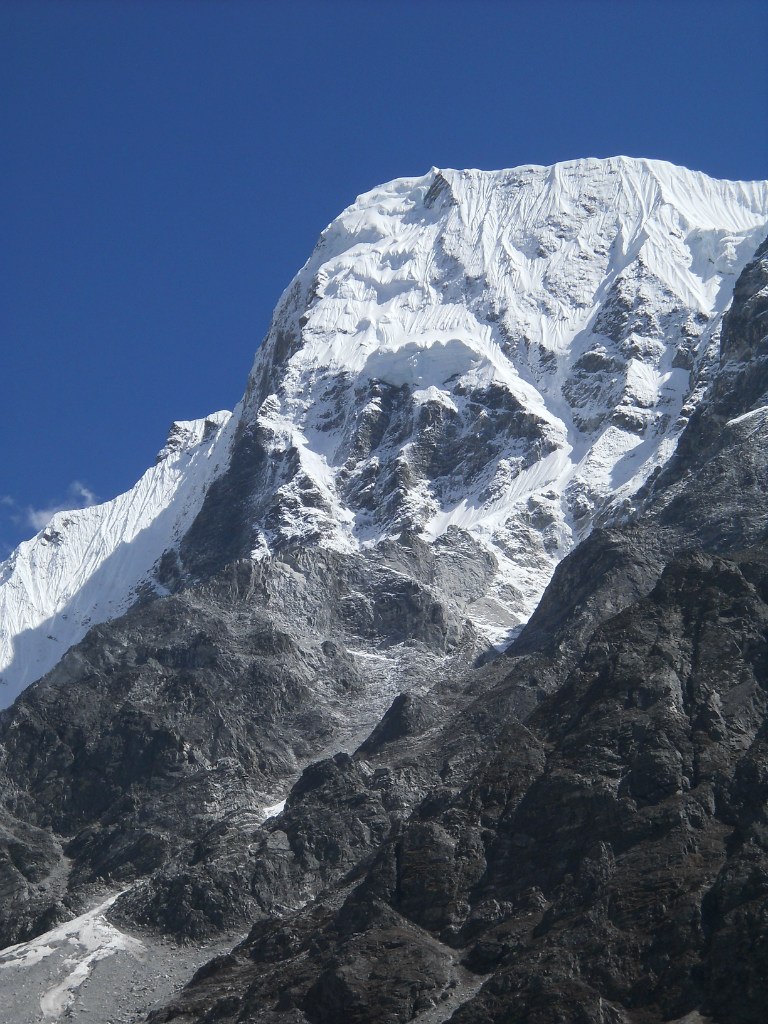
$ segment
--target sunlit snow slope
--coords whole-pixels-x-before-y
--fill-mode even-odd
[[[198,512],[211,479],[223,468],[228,438],[229,412],[219,412],[203,420],[176,422],[156,462],[129,491],[108,502],[83,509],[57,513],[43,531],[29,541],[22,543],[0,567],[0,707],[9,703],[29,683],[54,666],[68,648],[82,638],[90,625],[120,615],[135,601],[142,586],[157,588],[149,573],[166,549],[173,547]]]
[[[471,533],[499,562],[494,586],[468,612],[495,639],[529,615],[558,561],[602,513],[621,505],[668,454],[701,392],[716,351],[720,319],[737,275],[764,236],[768,219],[768,183],[726,183],[658,161],[613,158],[494,172],[435,170],[419,179],[396,180],[362,196],[329,226],[278,307],[268,341],[257,356],[243,413],[269,450],[270,475],[263,487],[254,554],[303,540],[355,551],[406,531],[431,541],[448,538],[452,526]]]
[[[658,161],[612,158],[493,172],[433,170],[421,178],[396,180],[362,196],[323,232],[315,251],[281,298],[266,341],[259,349],[244,400],[230,421],[214,417],[212,428],[188,423],[191,441],[151,469],[133,491],[104,506],[57,516],[45,531],[13,553],[0,575],[0,665],[8,698],[55,663],[91,622],[114,616],[127,607],[166,549],[175,548],[200,508],[204,509],[188,539],[222,528],[222,497],[236,495],[246,523],[225,523],[230,536],[246,537],[236,555],[261,559],[291,546],[317,544],[361,555],[389,538],[426,540],[446,563],[469,537],[497,566],[490,587],[465,610],[491,641],[499,642],[529,616],[559,559],[601,518],[627,511],[636,488],[671,454],[680,431],[703,392],[716,352],[720,320],[738,274],[768,230],[768,183],[726,183]]]

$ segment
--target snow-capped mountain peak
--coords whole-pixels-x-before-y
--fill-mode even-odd
[[[620,157],[493,172],[434,169],[421,178],[395,180],[362,196],[325,230],[312,256],[284,295],[265,345],[256,358],[242,419],[258,429],[271,455],[269,479],[263,481],[254,550],[263,554],[294,542],[319,542],[344,550],[359,550],[407,530],[433,542],[453,526],[469,532],[499,560],[497,583],[479,615],[501,629],[528,616],[557,562],[613,499],[628,497],[669,454],[704,384],[732,283],[765,232],[768,215],[768,185],[717,181],[664,162]]]
[[[701,398],[717,351],[720,321],[735,281],[768,227],[768,182],[725,182],[659,161],[616,157],[497,171],[433,169],[423,177],[398,179],[362,195],[324,230],[313,253],[283,295],[236,414],[176,425],[156,464],[129,493],[103,505],[60,516],[12,555],[0,574],[0,667],[8,698],[47,669],[95,622],[122,613],[143,586],[159,589],[155,568],[166,550],[178,549],[182,576],[200,577],[199,543],[224,557],[263,559],[295,546],[319,545],[364,558],[382,544],[414,537],[449,563],[458,543],[471,543],[497,568],[483,594],[467,600],[465,612],[491,641],[499,642],[529,616],[560,558],[600,519],[626,509],[639,485],[670,456],[686,420]],[[208,542],[218,530],[227,542]]]

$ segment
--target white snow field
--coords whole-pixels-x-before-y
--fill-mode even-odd
[[[256,425],[273,469],[253,524],[253,558],[263,558],[291,544],[314,544],[359,553],[389,537],[414,534],[450,558],[452,538],[468,534],[495,559],[496,573],[487,593],[465,609],[491,642],[501,643],[531,614],[558,561],[602,518],[631,511],[631,496],[654,469],[668,459],[691,411],[702,398],[735,279],[768,231],[768,182],[724,182],[659,161],[616,157],[492,172],[433,169],[421,178],[397,179],[358,198],[322,234],[313,254],[280,299],[267,339],[258,351],[244,399],[229,420],[226,413],[177,427],[179,438],[134,489],[104,505],[58,516],[0,567],[0,672],[3,704],[54,665],[91,625],[124,612],[142,586],[154,586],[152,571],[165,550],[176,547],[200,508],[211,481],[225,472],[237,431]]]

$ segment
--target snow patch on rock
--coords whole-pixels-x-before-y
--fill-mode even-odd
[[[140,941],[123,933],[107,921],[106,913],[121,894],[115,894],[88,912],[27,942],[15,945],[0,951],[0,972],[12,972],[35,966],[45,960],[55,961],[54,970],[55,983],[44,989],[39,999],[40,1009],[45,1020],[61,1018],[72,1005],[77,991],[89,977],[95,965],[100,961],[119,953],[126,953],[135,957],[143,956],[144,946]]]

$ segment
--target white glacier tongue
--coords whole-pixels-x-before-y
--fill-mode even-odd
[[[283,296],[266,343],[257,355],[242,416],[265,438],[273,465],[273,501],[263,503],[253,555],[308,541],[352,552],[408,531],[434,542],[453,527],[469,532],[498,560],[497,582],[471,615],[495,640],[530,614],[557,562],[608,508],[626,501],[655,467],[666,460],[703,388],[716,349],[720,320],[737,275],[762,240],[768,223],[768,183],[726,183],[658,161],[618,158],[492,172],[433,170],[422,178],[396,180],[363,195],[325,230],[311,258]]]
[[[108,502],[75,511],[57,513],[39,534],[19,546],[0,569],[0,706],[8,705],[25,686],[52,668],[71,645],[80,640],[91,625],[120,615],[135,601],[141,584],[156,587],[150,572],[164,552],[175,545],[198,513],[210,482],[225,467],[231,419],[229,412],[218,412],[202,420],[173,423],[168,440],[156,462],[129,491]]]
[[[768,182],[726,182],[657,161],[617,157],[491,172],[434,169],[421,178],[397,179],[362,196],[330,225],[279,303],[268,336],[257,354],[244,399],[234,415],[176,425],[157,463],[130,492],[102,506],[57,515],[40,535],[19,547],[0,570],[0,698],[4,703],[50,668],[89,626],[125,612],[142,587],[159,587],[153,571],[166,550],[179,548],[185,569],[202,532],[207,550],[259,559],[299,544],[363,554],[399,538],[432,544],[437,576],[453,579],[451,561],[471,540],[497,568],[491,586],[463,609],[491,642],[501,642],[530,615],[560,558],[599,521],[628,508],[635,490],[674,450],[680,431],[703,394],[716,356],[720,322],[737,276],[768,231]],[[229,536],[217,548],[205,530]]]

